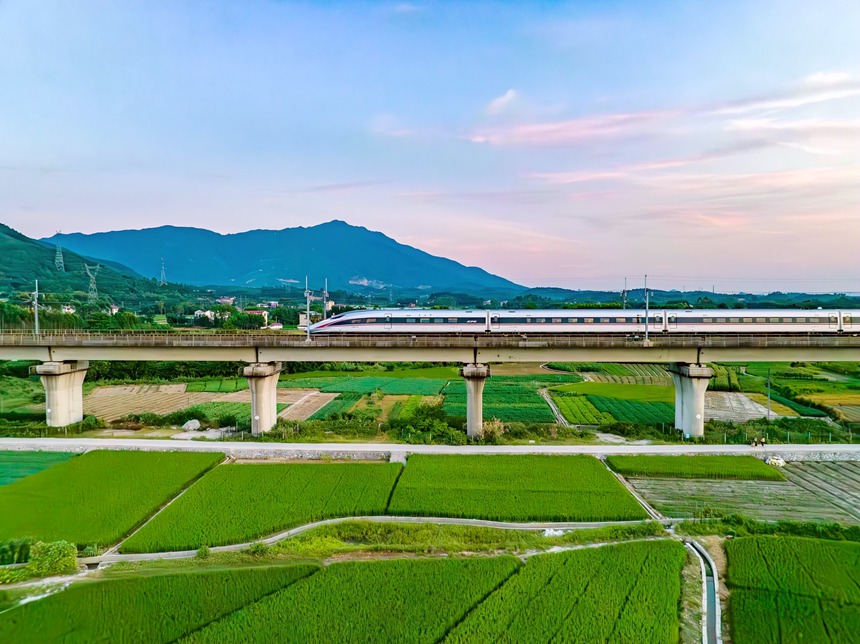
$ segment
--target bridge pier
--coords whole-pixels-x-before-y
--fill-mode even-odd
[[[82,386],[88,367],[88,361],[82,361],[47,362],[29,368],[31,375],[39,375],[46,394],[46,424],[50,427],[63,427],[83,421],[83,395]]]
[[[700,364],[671,363],[669,369],[675,388],[675,427],[683,432],[685,437],[700,437],[704,435],[704,416],[705,394],[709,381],[714,375],[713,369]]]
[[[465,364],[458,372],[465,379],[467,396],[467,402],[466,406],[467,416],[466,430],[469,437],[477,438],[483,435],[483,415],[482,394],[486,378],[490,377],[490,369],[488,364],[474,363]]]
[[[251,363],[243,368],[243,375],[247,378],[251,395],[251,433],[256,435],[270,431],[277,421],[277,390],[278,376],[282,369],[282,362],[270,362],[266,363]]]

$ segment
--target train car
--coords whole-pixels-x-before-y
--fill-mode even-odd
[[[564,309],[474,310],[376,309],[345,312],[312,325],[309,331],[313,334],[363,333],[368,334],[408,334],[529,333],[579,334],[583,333],[639,335],[646,331],[645,309]],[[708,333],[717,334],[770,333],[774,334],[855,332],[860,326],[860,310],[809,310],[695,309],[691,310],[653,309],[648,312],[647,328],[650,333]]]

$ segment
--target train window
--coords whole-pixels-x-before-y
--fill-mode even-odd
[[[769,321],[771,323],[780,323],[781,321],[781,319],[777,317],[773,317],[775,318],[770,318]]]
[[[715,321],[717,323],[726,323],[727,319],[728,318],[716,318]]]
[[[601,318],[600,321],[602,323],[609,323],[610,321],[610,319],[608,318]]]
[[[849,315],[844,315],[843,318],[843,322],[846,324],[851,324],[852,322],[852,317]]]
[[[743,320],[744,323],[751,323],[753,322],[753,318],[747,317],[743,318]]]
[[[802,317],[798,317],[793,320],[796,323],[804,323],[806,322],[806,318]]]
[[[587,323],[592,323],[594,322],[594,318],[584,318],[584,322]]]
[[[619,323],[623,323],[627,322],[627,319],[625,318],[616,318],[616,322]]]
[[[407,318],[406,321],[408,323],[414,323],[416,322],[415,318]]]
[[[552,318],[552,323],[557,324],[563,323],[562,322],[562,318]]]
[[[352,324],[356,324],[363,323],[364,320],[360,318],[357,318],[350,320],[351,325]]]
[[[661,316],[657,316],[656,315],[655,320],[658,323],[662,323],[663,321],[663,317]],[[638,322],[638,319],[637,320]]]
[[[756,323],[764,323],[766,322],[766,318],[757,318],[755,319]]]
[[[537,323],[542,323],[540,324],[546,323],[546,319],[544,318],[536,318],[535,321]]]
[[[367,323],[373,323],[377,322],[377,319],[375,318],[369,318],[365,319],[366,324]]]
[[[435,323],[443,323],[446,321],[442,318],[434,318],[433,321]]]
[[[422,318],[421,320],[420,318],[420,323],[429,323],[431,322],[430,318]]]
[[[574,324],[578,322],[578,319],[576,318],[568,318],[567,321],[569,323]]]
[[[451,324],[456,324],[457,322],[457,318],[448,318],[447,321]]]

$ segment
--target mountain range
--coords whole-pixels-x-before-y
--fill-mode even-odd
[[[255,230],[233,234],[222,234],[199,228],[167,226],[137,230],[125,230],[87,234],[58,234],[41,241],[52,245],[59,241],[62,247],[83,255],[121,263],[145,277],[159,278],[163,259],[168,281],[200,286],[242,286],[255,287],[292,285],[303,286],[305,275],[310,275],[315,288],[327,277],[329,289],[363,290],[389,288],[432,291],[451,290],[507,295],[522,292],[525,288],[477,267],[472,267],[401,244],[381,233],[337,220],[315,226],[290,228],[280,230]]]

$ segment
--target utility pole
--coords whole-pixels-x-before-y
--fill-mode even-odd
[[[647,343],[649,340],[649,293],[647,285],[647,273],[645,276],[645,342]]]
[[[310,300],[311,292],[308,287],[308,277],[306,274],[306,282],[305,289],[304,293],[306,298],[306,341],[310,343]]]
[[[325,284],[323,294],[323,320],[327,319],[327,305],[329,296],[327,282],[327,278],[325,278]]]
[[[39,335],[40,331],[39,324],[38,299],[39,299],[38,280],[35,280],[35,291],[33,295],[34,312],[35,334]]]
[[[624,288],[622,292],[622,308],[626,310],[627,294],[627,279],[625,276],[624,281]]]

